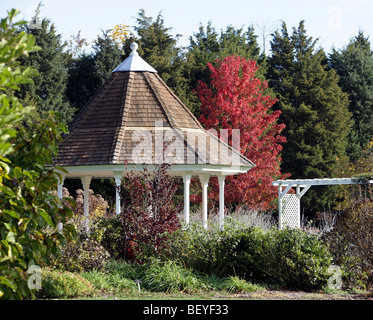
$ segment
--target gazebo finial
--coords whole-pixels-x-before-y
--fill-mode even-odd
[[[111,72],[115,72],[137,71],[146,72],[157,73],[157,71],[140,57],[137,51],[138,47],[138,43],[134,42],[130,44],[130,48],[132,51],[126,59],[116,68]]]
[[[133,42],[130,46],[130,47],[132,51],[130,54],[131,55],[138,55],[137,48],[138,50],[138,44],[135,42]]]

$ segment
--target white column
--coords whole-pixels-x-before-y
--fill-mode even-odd
[[[60,200],[61,199],[63,198],[63,187],[65,176],[66,175],[61,175],[57,189],[57,194]]]
[[[89,225],[88,227],[89,219],[89,188],[91,180],[91,177],[89,176],[84,176],[81,178],[82,182],[84,191],[84,218],[85,216],[84,222],[87,233],[89,232]]]
[[[279,230],[283,229],[282,228],[282,187],[280,183],[278,191],[278,207],[279,217],[278,215],[279,223]]]
[[[186,225],[188,226],[189,224],[190,203],[190,187],[191,175],[192,174],[188,173],[183,176],[184,186],[184,220]]]
[[[224,192],[225,180],[225,176],[221,175],[218,176],[219,184],[219,225],[220,229],[223,229],[224,219]]]
[[[208,207],[208,187],[209,177],[208,175],[200,174],[199,177],[201,183],[202,191],[202,211],[203,225],[204,229],[208,230],[207,229],[207,225]]]
[[[62,200],[63,196],[63,186],[65,177],[66,176],[61,174],[61,176],[59,180],[59,183],[57,188],[57,192],[58,198]],[[63,227],[63,223],[61,222],[60,221],[57,225],[57,229],[58,231],[62,231]]]
[[[122,173],[120,172],[114,172],[114,175],[116,187],[116,214],[119,215],[121,211],[120,193],[120,189],[119,189],[121,185]]]

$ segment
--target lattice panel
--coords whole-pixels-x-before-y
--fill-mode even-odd
[[[283,196],[282,201],[282,207],[281,228],[291,227],[289,228],[299,228],[300,226],[300,199],[294,194],[287,194]]]

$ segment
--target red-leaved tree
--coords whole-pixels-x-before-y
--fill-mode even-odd
[[[129,171],[123,181],[123,188],[120,189],[121,193],[121,199],[124,204],[120,216],[120,220],[125,233],[125,246],[126,258],[144,262],[147,257],[157,255],[170,234],[181,227],[178,215],[181,210],[181,204],[174,201],[174,197],[178,187],[178,181],[166,173],[170,166],[166,164],[156,165],[155,171],[149,171],[146,167],[138,176],[131,171]]]
[[[270,208],[272,200],[277,197],[277,189],[271,186],[272,180],[287,177],[280,172],[280,153],[282,149],[282,144],[287,140],[280,134],[286,125],[276,123],[281,112],[270,109],[277,100],[264,93],[268,83],[257,78],[255,74],[258,69],[256,62],[237,56],[231,56],[221,60],[217,60],[217,68],[208,63],[211,74],[211,81],[209,85],[201,82],[196,90],[202,104],[200,121],[207,130],[211,128],[216,129],[218,133],[220,129],[240,129],[240,143],[241,153],[253,162],[256,166],[247,173],[226,178],[225,204],[246,205],[250,207],[264,210]],[[214,187],[209,198],[218,201],[218,186],[217,179],[211,179],[210,183]],[[232,130],[229,130],[228,139],[231,144]]]

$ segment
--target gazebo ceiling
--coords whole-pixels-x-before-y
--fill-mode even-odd
[[[74,119],[69,128],[69,134],[65,136],[59,147],[59,154],[55,161],[55,165],[66,167],[99,166],[133,164],[152,164],[166,162],[177,165],[190,164],[202,164],[222,166],[230,166],[235,165],[247,171],[254,165],[251,161],[204,129],[195,117],[164,82],[153,68],[144,61],[136,52],[137,46],[132,46],[133,53],[115,69],[109,78]],[[157,145],[160,141],[164,154],[160,155],[160,149]]]

